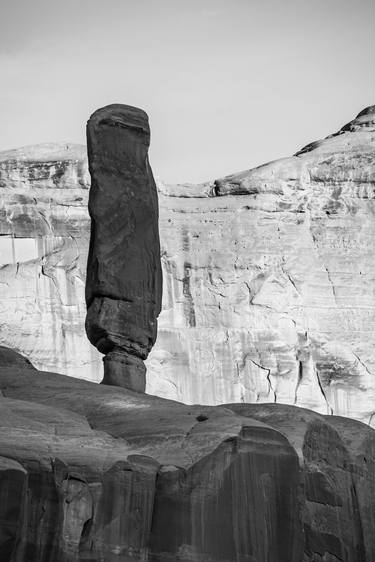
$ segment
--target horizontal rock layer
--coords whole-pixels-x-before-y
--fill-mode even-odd
[[[305,406],[320,412],[346,415],[371,423],[375,408],[374,321],[375,293],[374,216],[375,164],[374,107],[370,107],[335,135],[307,146],[294,156],[205,184],[168,186],[159,182],[160,230],[164,290],[157,342],[148,359],[147,389],[151,393],[189,403],[276,402]],[[87,254],[89,221],[86,209],[88,186],[83,148],[42,146],[5,153],[0,158],[2,208],[0,216],[1,242],[5,246],[0,288],[1,341],[29,355],[37,366],[99,381],[101,375],[100,357],[84,341],[83,272]]]
[[[369,562],[375,559],[373,532],[375,521],[375,431],[359,422],[334,416],[324,416],[305,409],[275,404],[229,404],[217,407],[185,405],[120,388],[99,385],[57,374],[37,371],[29,362],[9,349],[0,348],[0,548],[4,562],[72,562],[84,560],[114,562],[156,561],[207,562],[312,562],[320,561]]]

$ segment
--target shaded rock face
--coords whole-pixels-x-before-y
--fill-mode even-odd
[[[91,343],[104,355],[104,383],[128,387],[140,391],[145,391],[145,367],[143,363],[155,341],[157,330],[157,319],[161,306],[161,289],[162,285],[158,225],[158,202],[156,188],[147,155],[150,137],[147,115],[140,109],[122,105],[111,105],[96,111],[87,123],[87,141],[91,186],[89,200],[89,211],[91,218],[91,234],[87,268],[86,291],[87,314],[86,321],[86,332]]]
[[[157,341],[147,361],[147,392],[189,403],[215,404],[236,401],[293,403],[324,413],[342,414],[373,423],[375,382],[374,347],[375,228],[374,215],[375,164],[374,108],[368,108],[335,135],[307,146],[294,156],[201,185],[159,185],[161,255],[163,272],[163,309],[159,317]],[[86,210],[88,191],[83,152],[66,157],[66,170],[77,170],[54,180],[54,161],[63,161],[63,154],[40,148],[26,154],[6,153],[0,160],[3,206],[0,212],[1,239],[10,246],[14,232],[17,258],[0,270],[1,341],[26,353],[38,367],[101,380],[100,355],[83,339],[84,310],[83,273],[87,257],[89,220]],[[27,262],[17,244],[37,241],[39,257]],[[42,180],[46,161],[51,175]]]
[[[318,561],[371,562],[375,559],[373,532],[375,521],[375,431],[360,422],[333,416],[326,416],[292,406],[273,404],[229,404],[222,406],[189,406],[143,394],[37,370],[12,350],[0,348],[0,549],[4,562],[73,562],[77,561],[142,562],[314,562]]]

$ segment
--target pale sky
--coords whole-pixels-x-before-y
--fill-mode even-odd
[[[310,142],[336,131],[366,106],[375,104],[375,0],[34,0],[0,0],[0,150],[44,142],[85,142],[85,123],[91,113],[101,106],[116,102],[142,107],[149,115],[152,135],[150,157],[155,176],[167,182],[203,181],[252,167],[276,158],[289,155]]]

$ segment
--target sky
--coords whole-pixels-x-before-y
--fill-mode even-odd
[[[366,106],[375,104],[374,34],[375,0],[152,0],[0,0],[0,150],[44,142],[85,142],[85,124],[91,113],[99,107],[112,103],[124,103],[144,108],[149,115],[151,130],[150,160],[155,176],[166,182],[198,182],[220,177],[289,155],[310,142],[336,131]]]

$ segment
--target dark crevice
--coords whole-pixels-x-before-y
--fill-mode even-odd
[[[220,196],[220,189],[217,181],[214,181],[212,189],[212,192],[213,196],[217,197]]]
[[[93,527],[93,517],[92,517],[86,521],[83,526],[80,539],[79,546],[79,553],[83,550],[92,550],[93,544],[90,540],[91,531]]]
[[[295,390],[295,393],[294,404],[297,404],[298,394],[298,390],[303,378],[303,362],[299,360],[298,363],[298,369],[297,382]]]
[[[148,135],[150,133],[149,132],[146,128],[132,124],[123,122],[115,121],[111,119],[102,119],[99,124],[102,125],[106,125],[111,127],[127,129],[135,132]]]
[[[87,301],[86,305],[88,309],[92,303],[95,299],[108,299],[130,303],[134,303],[134,300],[126,298],[127,297],[121,297],[121,298],[114,294],[107,292],[104,294],[99,291],[94,291],[87,300]]]
[[[323,387],[322,384],[319,374],[317,369],[315,369],[317,380],[320,390],[323,396],[327,406],[330,415],[333,415],[333,410],[330,405],[329,403]]]
[[[251,362],[259,368],[267,372],[267,376],[266,376],[269,388],[269,392],[272,391],[274,395],[274,403],[278,402],[277,401],[277,395],[272,385],[271,378],[271,370],[267,368],[264,367],[252,359],[250,359]]]

